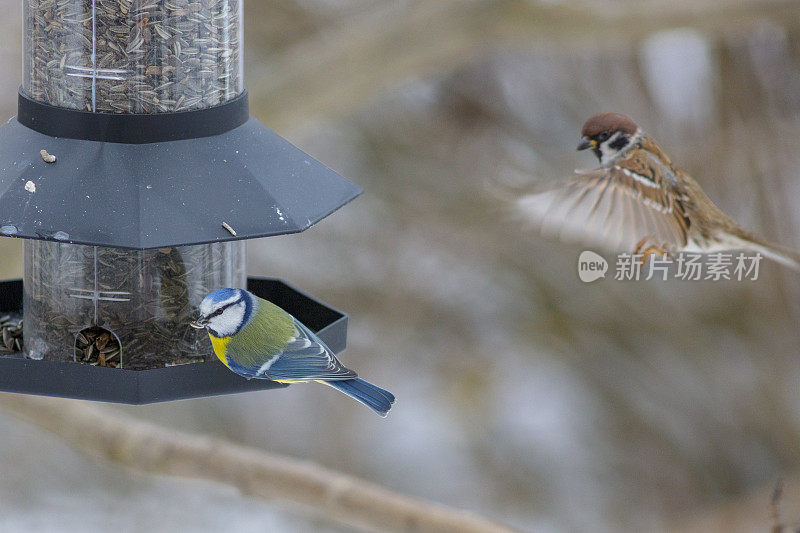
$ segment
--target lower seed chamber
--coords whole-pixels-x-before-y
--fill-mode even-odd
[[[166,248],[140,251],[33,240],[25,240],[24,245],[25,274],[24,283],[24,344],[27,355],[34,359],[65,361],[138,370],[202,361],[213,354],[205,332],[191,328],[188,323],[196,317],[199,303],[209,292],[222,287],[244,288],[246,280],[244,242],[234,242]]]

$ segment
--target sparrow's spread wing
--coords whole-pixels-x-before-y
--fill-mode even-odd
[[[662,246],[667,250],[676,250],[685,246],[690,222],[686,215],[682,195],[675,189],[675,175],[658,167],[661,163],[646,157],[627,159],[617,165],[588,172],[575,174],[572,179],[558,187],[524,196],[518,200],[518,208],[526,217],[540,224],[543,234],[564,240],[581,242],[598,246],[614,251],[632,252],[642,239],[647,239],[650,244]]]

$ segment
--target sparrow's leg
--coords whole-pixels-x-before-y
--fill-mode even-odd
[[[634,252],[634,256],[640,255],[641,257],[639,264],[640,268],[644,266],[651,255],[669,257],[669,254],[666,250],[667,246],[665,244],[657,245],[652,242],[649,237],[645,237],[637,243]]]
[[[669,253],[661,247],[655,246],[649,246],[642,252],[642,256],[641,265],[643,266],[647,262],[651,255],[669,257]]]
[[[637,243],[633,253],[635,255],[640,255],[650,240],[649,236],[644,238],[642,239]]]

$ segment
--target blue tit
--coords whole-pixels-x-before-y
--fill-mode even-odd
[[[332,387],[369,407],[385,418],[395,399],[394,395],[358,377],[355,372],[343,366],[322,340],[294,317],[279,307],[244,290],[225,288],[216,290],[204,298],[200,306],[200,318],[191,326],[207,330],[215,353],[222,363],[234,372],[246,378],[268,379],[284,383],[315,381]]]

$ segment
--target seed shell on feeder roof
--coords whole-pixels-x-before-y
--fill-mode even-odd
[[[56,160],[56,156],[48,153],[47,150],[43,149],[40,152],[42,159],[47,163],[54,163]]]
[[[237,234],[235,230],[226,222],[223,221],[222,223],[222,227],[228,231],[232,236],[237,236]]]

